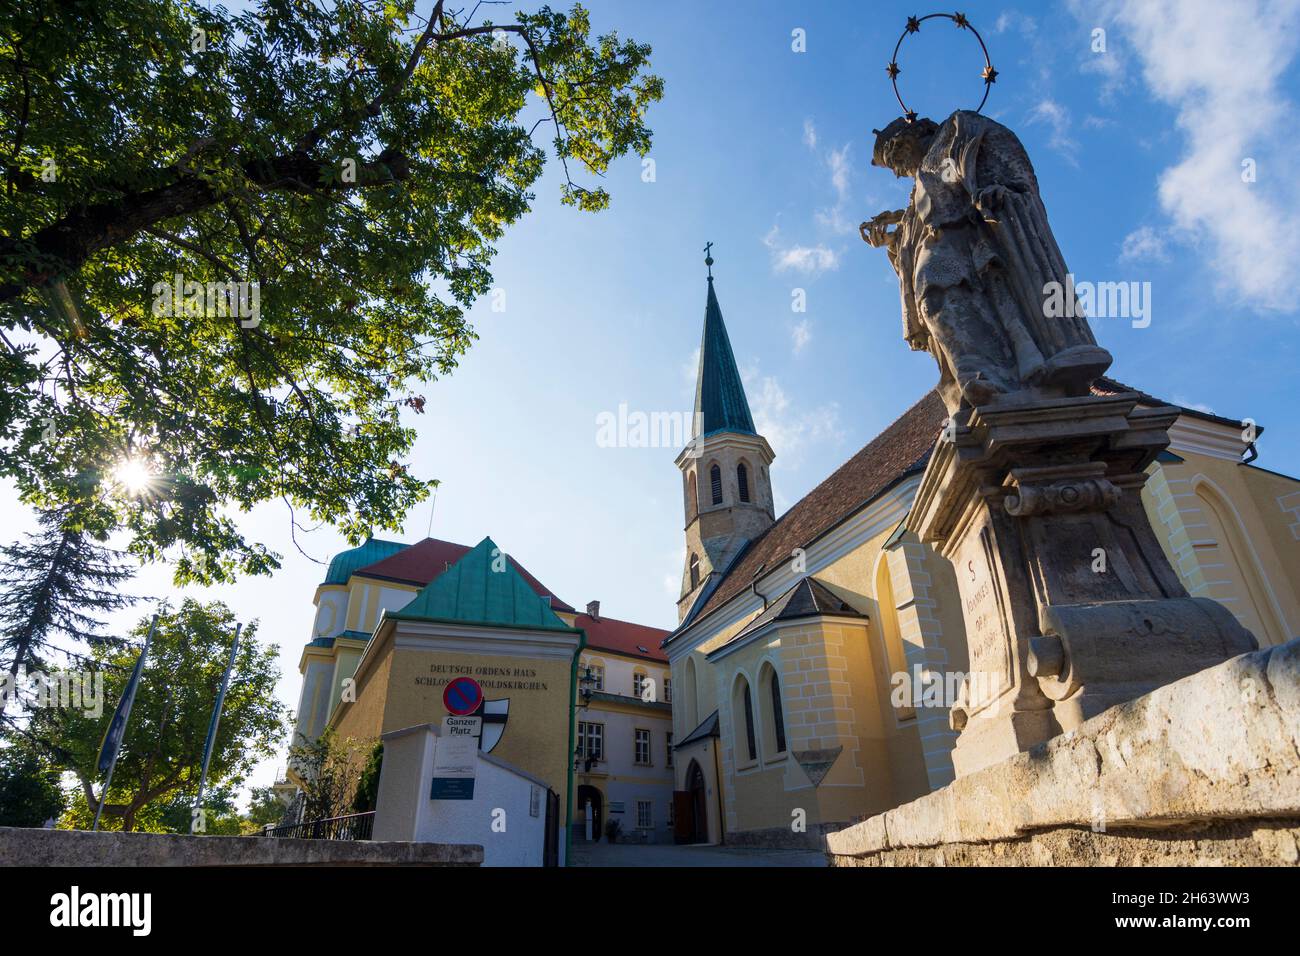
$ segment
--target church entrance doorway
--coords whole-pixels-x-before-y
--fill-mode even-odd
[[[578,789],[579,831],[586,838],[586,821],[588,817],[588,808],[590,808],[591,832],[590,838],[593,842],[600,840],[603,830],[603,801],[601,791],[594,786],[586,785],[580,785]]]
[[[698,763],[692,759],[686,774],[686,791],[674,793],[675,803],[676,840],[682,843],[703,843],[708,841],[706,786],[704,775]]]

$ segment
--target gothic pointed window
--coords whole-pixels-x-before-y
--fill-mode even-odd
[[[740,501],[748,503],[750,499],[747,468],[743,462],[737,465],[737,475]]]
[[[757,754],[752,697],[750,688],[747,682],[743,682],[742,692],[743,696],[744,724],[748,756],[749,760],[757,760]]]
[[[779,679],[773,671],[770,676],[769,686],[771,695],[772,716],[773,720],[776,749],[776,753],[783,753],[786,749],[786,741]]]
[[[713,464],[710,469],[711,493],[712,504],[717,505],[722,503],[722,481],[720,468],[717,464]]]
[[[698,587],[700,577],[699,558],[697,554],[692,554],[689,563],[689,570],[691,586],[692,590]]]

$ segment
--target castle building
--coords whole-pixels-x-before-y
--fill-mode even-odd
[[[686,551],[676,628],[663,643],[671,668],[677,832],[680,839],[712,842],[815,843],[818,833],[906,802],[952,782],[955,735],[947,720],[955,689],[968,667],[962,610],[953,566],[903,527],[926,464],[947,415],[937,392],[929,392],[779,518],[774,515],[770,473],[775,452],[754,426],[710,272],[695,400],[695,435],[676,460],[683,482]],[[1300,630],[1300,481],[1255,465],[1259,426],[1182,407],[1167,449],[1149,469],[1142,499],[1163,547],[1190,594],[1221,601],[1266,646],[1291,640]],[[1093,388],[1102,394],[1134,390],[1103,378]],[[1143,406],[1169,405],[1141,392]]]
[[[573,831],[583,838],[589,805],[598,819],[619,818],[626,837],[647,841],[667,838],[671,810],[671,719],[666,658],[658,647],[668,632],[602,616],[596,601],[583,614],[559,598],[487,537],[474,548],[430,537],[411,545],[373,538],[334,557],[315,594],[316,618],[299,666],[303,677],[294,742],[314,741],[328,728],[341,739],[372,746],[384,734],[441,721],[448,713],[442,696],[450,680],[470,676],[482,689],[480,750],[496,762],[546,784],[562,817],[571,807]],[[579,698],[579,666],[601,678],[589,699]],[[291,760],[288,777],[277,789],[291,797],[302,783]]]

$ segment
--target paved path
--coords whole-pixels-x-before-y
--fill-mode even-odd
[[[572,848],[574,866],[609,867],[826,867],[826,858],[820,851],[701,845],[647,844],[613,844],[602,841],[594,844],[575,842]]]

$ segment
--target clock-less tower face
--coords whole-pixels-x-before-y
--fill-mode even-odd
[[[325,592],[320,598],[314,628],[317,637],[326,637],[335,636],[343,630],[342,626],[345,614],[346,602],[346,595],[342,593]]]

